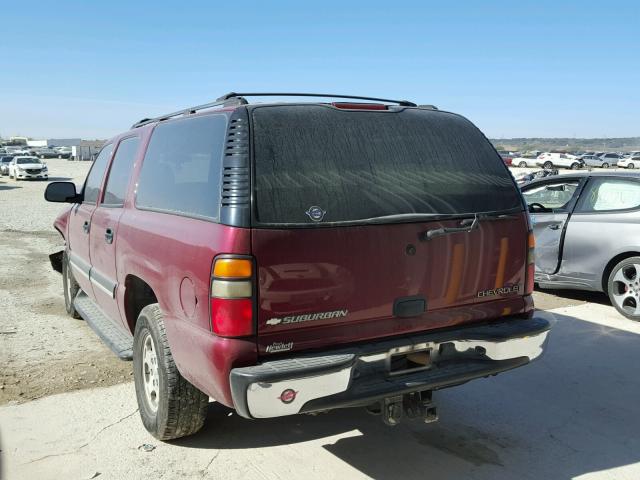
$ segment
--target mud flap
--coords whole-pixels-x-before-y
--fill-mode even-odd
[[[50,262],[53,269],[54,270],[60,273],[62,273],[62,265],[64,249],[60,251],[49,255]]]

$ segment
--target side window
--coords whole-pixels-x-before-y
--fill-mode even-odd
[[[227,122],[226,115],[213,115],[181,119],[157,125],[153,133],[145,155],[138,180],[136,203],[136,208],[160,211],[210,219],[217,219],[219,214],[221,179],[221,165]]]
[[[94,162],[85,182],[84,189],[84,198],[83,202],[86,203],[95,204],[97,200],[98,195],[104,174],[113,150],[113,144],[110,144],[103,147],[100,153]]]
[[[640,208],[640,182],[625,179],[613,178],[598,178],[590,181],[585,190],[577,207],[576,211],[580,213],[590,213],[602,211],[610,211],[634,209]]]
[[[541,205],[548,209],[559,210],[567,209],[578,188],[579,181],[571,181],[569,182],[562,182],[550,183],[536,187],[533,187],[522,192],[526,202],[530,205],[536,203]]]
[[[104,206],[115,207],[123,206],[132,166],[140,142],[138,137],[133,137],[122,140],[118,146],[109,172],[105,190],[104,198],[102,203]]]

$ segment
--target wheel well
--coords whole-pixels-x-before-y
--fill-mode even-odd
[[[640,256],[640,252],[625,252],[616,256],[609,261],[605,268],[603,272],[602,281],[602,285],[604,293],[608,294],[608,279],[610,274],[613,269],[618,263],[626,258],[636,256]]]
[[[137,319],[142,309],[149,304],[157,303],[157,298],[154,291],[145,281],[134,275],[128,275],[125,280],[125,296],[124,303],[126,320],[132,334],[134,333]]]

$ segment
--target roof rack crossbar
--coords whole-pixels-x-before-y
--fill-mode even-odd
[[[396,100],[372,97],[359,96],[332,94],[308,93],[241,93],[231,92],[218,98],[218,101],[228,100],[234,98],[241,98],[251,96],[286,96],[309,97],[339,98],[346,99],[355,99],[373,101],[377,101],[397,104],[403,106],[409,106],[413,107],[418,106],[414,103],[406,100]]]

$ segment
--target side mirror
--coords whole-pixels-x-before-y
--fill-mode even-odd
[[[45,200],[50,202],[73,203],[79,203],[81,200],[81,195],[77,194],[75,184],[71,182],[52,182],[47,185],[44,195]]]

